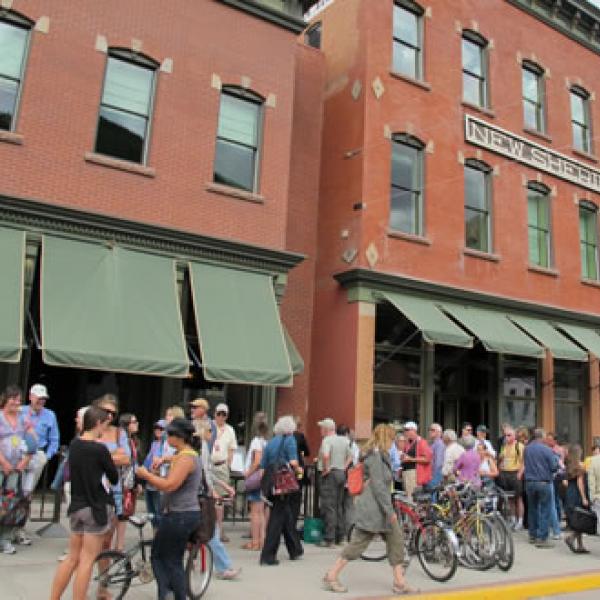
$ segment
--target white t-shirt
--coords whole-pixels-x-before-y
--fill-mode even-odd
[[[247,471],[249,470],[254,461],[254,457],[255,451],[263,452],[266,445],[266,440],[262,437],[254,437],[246,454],[245,469]]]
[[[228,460],[228,454],[229,450],[237,450],[237,442],[234,430],[230,425],[226,424],[221,428],[217,427],[217,435],[213,446],[212,457],[213,463],[223,462]]]

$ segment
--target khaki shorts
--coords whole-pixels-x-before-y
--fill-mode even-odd
[[[367,548],[369,544],[375,536],[380,535],[384,538],[386,545],[387,557],[390,565],[393,567],[403,564],[404,558],[404,538],[402,530],[397,522],[392,525],[390,530],[382,533],[369,532],[356,527],[354,527],[350,541],[343,549],[341,555],[343,559],[350,561],[358,559]]]
[[[115,510],[113,506],[107,504],[107,523],[104,525],[98,525],[94,519],[91,507],[86,507],[78,510],[70,515],[70,525],[72,533],[79,534],[84,534],[103,535],[109,532],[114,525]]]
[[[225,463],[217,466],[213,466],[212,470],[213,480],[214,486],[218,494],[222,496],[229,494],[223,485],[223,483],[230,486],[230,470],[228,465],[229,464]]]

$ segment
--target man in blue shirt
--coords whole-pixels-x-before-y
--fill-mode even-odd
[[[524,477],[526,485],[528,508],[529,541],[538,548],[548,548],[553,546],[548,541],[550,515],[552,496],[551,491],[554,475],[558,467],[558,458],[544,442],[546,435],[543,429],[539,428],[534,431],[534,438],[526,447],[524,453]]]

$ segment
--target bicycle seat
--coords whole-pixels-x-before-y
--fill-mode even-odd
[[[135,526],[140,529],[144,527],[148,521],[149,519],[149,515],[133,515],[128,518],[128,521]]]

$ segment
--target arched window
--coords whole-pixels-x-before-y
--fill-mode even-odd
[[[488,44],[487,40],[478,33],[471,30],[464,30],[462,34],[462,61],[463,83],[463,100],[478,107],[489,107],[488,58],[487,48]]]
[[[590,94],[584,88],[577,86],[572,86],[570,90],[571,120],[572,124],[573,146],[576,150],[591,154],[592,153],[591,130],[591,123],[589,102]]]
[[[0,130],[14,131],[16,122],[19,100],[25,68],[29,37],[33,22],[18,13],[0,8]]]
[[[580,243],[582,271],[582,279],[599,280],[598,255],[598,208],[595,204],[585,201],[580,201],[579,208]]]
[[[390,229],[414,235],[423,235],[424,228],[423,207],[423,156],[424,144],[419,139],[407,134],[395,134],[392,138],[391,196],[390,217]]]
[[[214,182],[256,193],[258,189],[259,151],[262,135],[263,107],[264,99],[255,93],[236,86],[223,86],[221,96],[215,154],[214,173]]]
[[[535,181],[530,181],[527,186],[528,220],[528,250],[529,264],[545,268],[550,268],[552,264],[552,236],[550,202],[550,189],[545,185]]]
[[[540,132],[545,132],[545,99],[544,76],[544,69],[540,66],[530,61],[523,61],[522,66],[522,87],[523,99],[524,121],[525,128]]]
[[[95,152],[116,158],[142,164],[146,162],[156,74],[160,64],[144,55],[126,49],[112,48],[108,54],[97,128],[95,148]]]
[[[491,167],[484,162],[472,159],[468,159],[465,163],[465,247],[487,253],[492,253],[491,193]]]
[[[423,8],[411,0],[396,0],[393,7],[393,44],[392,71],[417,80],[423,79],[423,16],[424,12]]]

